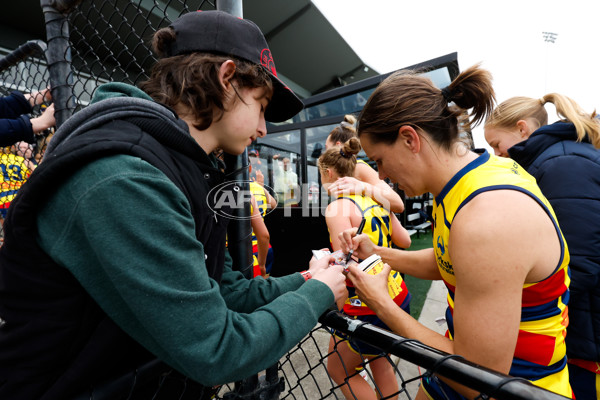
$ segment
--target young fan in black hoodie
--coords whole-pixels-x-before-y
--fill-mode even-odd
[[[217,147],[236,156],[266,131],[266,121],[284,121],[300,111],[303,103],[277,78],[274,62],[262,33],[254,23],[217,11],[187,13],[155,34],[153,45],[160,58],[141,88],[113,82],[98,89],[92,104],[64,122],[51,142],[42,164],[36,169],[10,208],[5,225],[5,242],[0,251],[0,399],[128,398],[133,399],[209,399],[217,385],[242,379],[274,364],[315,326],[320,315],[335,301],[347,296],[341,266],[329,266],[326,259],[311,261],[310,270],[279,278],[248,280],[234,270],[225,246],[227,220],[211,200],[225,177],[213,152]]]

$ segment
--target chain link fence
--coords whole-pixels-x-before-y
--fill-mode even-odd
[[[43,90],[49,86],[49,73],[45,56],[47,48],[45,41],[33,40],[23,44],[12,52],[3,54],[0,60],[0,97],[8,96],[11,92],[16,91],[26,94],[34,93]],[[0,184],[0,223],[3,219],[7,209],[16,194],[42,157],[49,139],[53,135],[54,128],[39,133],[33,143],[21,141],[0,149],[0,170],[2,177]],[[30,119],[40,116],[49,103],[43,103],[33,107]],[[0,226],[0,241],[3,237],[3,231]]]
[[[68,17],[71,28],[71,39],[73,78],[73,90],[75,98],[76,110],[88,104],[95,90],[99,85],[111,81],[125,82],[135,85],[148,78],[147,72],[157,59],[151,50],[151,38],[155,31],[168,25],[179,16],[188,12],[198,10],[216,10],[215,1],[204,0],[144,1],[130,1],[111,0],[107,1],[83,1]]]
[[[562,397],[537,388],[525,381],[508,377],[473,365],[459,357],[445,354],[413,340],[408,340],[378,328],[349,319],[336,312],[331,312],[321,317],[320,324],[274,366],[261,374],[218,388],[213,398],[226,400],[243,399],[325,399],[362,398],[353,390],[366,383],[379,399],[414,399],[421,374],[439,373],[485,394],[478,397],[482,399],[492,396],[501,399],[558,399]],[[47,43],[40,41],[27,42],[12,52],[0,55],[0,95],[5,96],[15,89],[25,94],[51,87],[57,125],[61,125],[69,116],[88,105],[97,87],[105,82],[118,81],[135,85],[146,79],[149,68],[156,60],[150,48],[152,34],[181,15],[190,11],[216,9],[215,0],[176,0],[170,1],[142,0],[71,1],[41,0],[48,32]],[[360,369],[346,365],[340,356],[340,346],[347,346],[347,342],[332,342],[331,327],[349,335],[351,341],[360,340],[380,349],[389,355],[384,357],[366,358],[361,356]],[[31,154],[23,154],[16,145],[2,149],[3,160],[12,153],[12,164],[22,163],[25,158],[43,162],[43,152],[53,133],[52,128],[40,134],[30,148]],[[390,366],[396,379],[395,389],[384,393],[377,383],[371,367],[382,360]],[[16,191],[20,184],[10,182],[13,178],[5,174],[10,167],[5,162],[3,194]],[[344,369],[343,379],[333,379],[327,365],[337,359]],[[35,106],[31,116],[39,116],[48,104]],[[406,376],[405,365],[411,366],[416,373]],[[185,384],[180,398],[185,398]]]

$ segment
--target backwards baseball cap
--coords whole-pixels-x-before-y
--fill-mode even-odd
[[[251,21],[242,19],[221,11],[200,11],[184,14],[170,25],[176,33],[176,40],[172,45],[170,51],[171,56],[196,52],[219,53],[225,55],[229,55],[260,65],[267,71],[273,83],[274,93],[265,112],[265,120],[272,122],[282,122],[294,116],[303,109],[303,103],[277,76],[275,65],[265,38],[256,24]]]

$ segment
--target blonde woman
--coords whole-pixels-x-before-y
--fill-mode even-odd
[[[573,100],[561,94],[553,93],[540,98],[513,97],[498,105],[487,120],[484,127],[486,139],[497,155],[512,158],[536,178],[538,185],[553,207],[569,247],[571,276],[568,335],[566,339],[570,381],[577,399],[600,399],[600,256],[598,249],[600,238],[600,153],[597,149],[600,145],[600,122],[594,113],[587,113]],[[556,123],[548,124],[548,116],[544,104],[553,104],[560,118]]]

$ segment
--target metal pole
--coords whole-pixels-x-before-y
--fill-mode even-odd
[[[228,228],[228,245],[234,265],[238,267],[247,278],[251,279],[253,270],[252,248],[250,239],[252,231],[250,220],[250,204],[244,204],[243,208],[236,209],[234,214],[237,218],[230,221]],[[247,148],[240,156],[225,154],[226,170],[229,179],[238,181],[242,191],[249,191],[249,165]],[[252,398],[264,398],[264,393],[261,396],[258,375],[254,375],[235,383],[235,392],[226,394],[223,399],[234,400]],[[216,0],[217,9],[238,17],[243,18],[242,0]],[[273,367],[277,376],[277,363]],[[273,398],[278,398],[278,393]]]
[[[55,116],[57,129],[74,113],[75,105],[73,90],[73,73],[71,67],[71,63],[72,59],[69,41],[69,25],[67,14],[73,10],[82,0],[67,1],[41,0],[40,2],[44,15],[46,25],[47,39],[47,43],[46,57],[48,64],[48,69],[53,100],[55,107]]]
[[[253,262],[251,240],[252,229],[249,217],[250,215],[250,204],[244,204],[244,207],[234,210],[234,219],[231,220],[228,227],[228,246],[233,262],[234,267],[240,270],[248,278],[252,278],[252,268]],[[229,180],[237,181],[240,188],[245,193],[249,193],[249,167],[247,149],[245,149],[242,155],[236,156],[225,154],[226,172]],[[242,0],[217,0],[216,4],[217,10],[225,12],[243,19]]]
[[[243,19],[243,4],[242,0],[217,0],[216,6],[218,10],[223,11]]]

